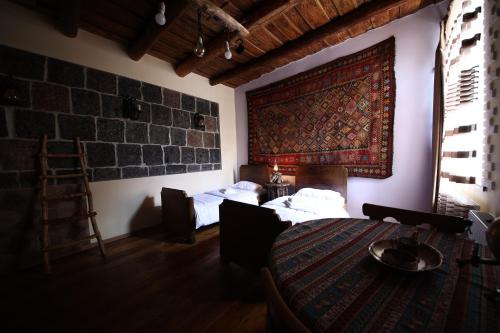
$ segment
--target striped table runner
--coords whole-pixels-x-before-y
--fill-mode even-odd
[[[298,224],[282,233],[277,239],[271,252],[270,267],[277,285],[290,307],[306,325],[317,332],[500,332],[500,299],[492,300],[487,297],[488,291],[500,286],[500,267],[485,265],[474,267],[468,265],[460,269],[455,262],[455,258],[470,258],[473,250],[473,242],[453,235],[444,234],[433,230],[420,230],[419,240],[436,248],[443,254],[444,262],[440,268],[430,272],[418,273],[405,273],[384,266],[372,258],[368,252],[368,245],[375,240],[401,237],[400,225],[363,219],[325,219]],[[492,257],[487,249],[481,248],[482,256]]]

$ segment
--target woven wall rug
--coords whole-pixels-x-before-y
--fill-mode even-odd
[[[394,70],[395,48],[395,38],[391,38],[354,54],[340,58],[328,63],[267,86],[247,92],[249,143],[249,163],[278,164],[281,172],[293,175],[297,165],[313,164],[342,165],[348,167],[349,176],[377,178],[386,178],[392,175],[393,137],[393,125],[395,101],[395,75]]]

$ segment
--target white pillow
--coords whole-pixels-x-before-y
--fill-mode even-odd
[[[248,181],[240,181],[230,187],[234,188],[244,190],[257,192],[262,190],[262,186],[256,183]]]
[[[340,193],[335,191],[329,190],[323,190],[311,188],[302,188],[293,196],[298,197],[305,197],[320,200],[337,200],[342,197]]]

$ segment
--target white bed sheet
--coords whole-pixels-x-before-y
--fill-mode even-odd
[[[197,228],[215,223],[219,221],[219,206],[223,201],[224,199],[228,199],[254,205],[258,205],[258,198],[259,192],[231,188],[231,190],[224,193],[220,190],[212,191],[199,194],[193,195],[194,206],[196,218],[196,229]]]
[[[311,220],[327,218],[346,218],[350,217],[343,205],[339,205],[337,201],[330,205],[322,201],[329,201],[327,200],[320,200],[301,198],[300,205],[296,206],[301,208],[299,209],[288,208],[284,201],[286,201],[293,196],[283,196],[270,201],[261,206],[272,209],[276,212],[282,221],[291,221],[293,224],[300,223]]]

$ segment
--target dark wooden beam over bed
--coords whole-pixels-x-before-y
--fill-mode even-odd
[[[63,34],[69,37],[73,38],[77,36],[79,27],[81,8],[81,0],[58,0],[57,14],[58,24],[59,28]]]
[[[140,60],[152,47],[159,38],[162,33],[168,29],[178,16],[181,16],[188,7],[188,2],[184,0],[178,0],[174,1],[169,1],[166,5],[167,7],[165,13],[166,22],[163,26],[156,23],[154,15],[149,19],[138,38],[132,43],[127,52],[130,58],[136,61]],[[153,13],[156,15],[157,12]]]
[[[193,54],[183,60],[176,66],[175,70],[178,75],[183,77],[211,61],[220,55],[224,53],[225,40],[228,40],[232,46],[240,36],[237,30],[228,34],[222,32],[213,38],[206,46],[206,53],[203,58],[198,57]],[[257,5],[257,7],[241,20],[242,25],[251,33],[252,30],[260,26],[278,14],[291,7],[296,1],[284,0],[268,0]]]
[[[364,4],[358,8],[342,16],[336,18],[316,29],[309,31],[298,38],[288,42],[281,46],[266,53],[262,56],[251,60],[243,64],[210,78],[210,84],[213,85],[226,82],[255,70],[255,68],[274,68],[273,64],[280,59],[287,59],[291,56],[305,49],[310,48],[319,43],[323,43],[328,37],[342,32],[349,28],[362,23],[373,17],[405,4],[407,0],[378,0]],[[421,7],[431,4],[430,0],[421,2]]]

